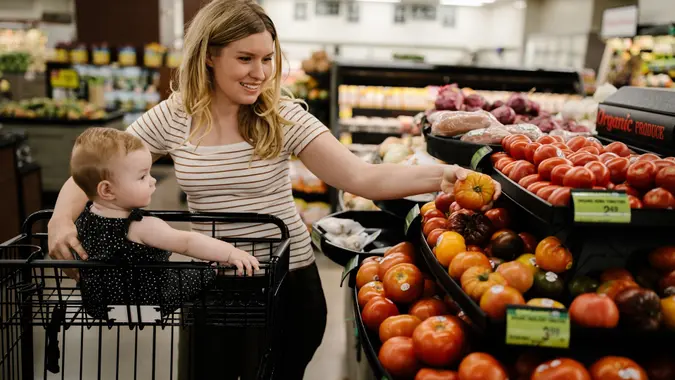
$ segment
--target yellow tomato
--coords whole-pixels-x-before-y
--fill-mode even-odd
[[[425,215],[426,212],[433,209],[436,209],[435,202],[436,201],[432,201],[425,204],[424,204],[420,210],[420,215]]]
[[[520,256],[515,260],[524,264],[531,270],[533,275],[537,273],[538,269],[536,262],[535,254],[527,253]]]
[[[462,235],[453,231],[447,231],[440,235],[437,241],[434,254],[443,267],[449,267],[452,259],[460,253],[466,251],[466,246],[465,241]]]
[[[675,296],[671,296],[661,299],[661,307],[663,315],[664,324],[670,329],[675,330]]]
[[[565,308],[563,304],[557,301],[547,298],[535,298],[528,301],[527,304],[529,306],[543,307],[564,309]]]

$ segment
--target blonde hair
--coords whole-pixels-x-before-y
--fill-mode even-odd
[[[112,173],[109,166],[112,159],[138,150],[147,149],[142,141],[132,134],[111,128],[91,127],[80,134],[76,140],[71,154],[70,171],[75,182],[85,193],[90,199],[96,196],[98,184],[102,181],[112,179]]]
[[[213,0],[201,9],[191,21],[184,38],[183,59],[178,74],[178,87],[171,96],[174,101],[178,95],[186,112],[193,118],[193,127],[188,139],[193,138],[202,127],[206,128],[202,137],[211,131],[213,122],[210,108],[215,81],[212,70],[207,65],[207,58],[218,54],[222,48],[231,43],[257,33],[268,32],[272,35],[275,53],[274,57],[275,71],[271,78],[266,79],[266,84],[256,102],[251,105],[242,105],[239,110],[238,119],[239,132],[245,141],[254,146],[254,154],[263,159],[275,158],[280,154],[283,144],[283,126],[292,123],[280,116],[279,109],[280,100],[294,101],[291,96],[282,96],[281,91],[282,67],[282,55],[275,26],[262,7],[252,0]]]

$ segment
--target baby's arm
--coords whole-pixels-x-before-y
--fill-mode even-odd
[[[232,264],[238,267],[239,274],[243,274],[244,266],[249,275],[253,275],[253,269],[259,270],[258,260],[253,256],[225,242],[196,232],[177,230],[168,225],[165,221],[155,217],[144,216],[142,220],[132,223],[129,229],[128,239],[142,244],[161,249],[182,254],[206,261]]]

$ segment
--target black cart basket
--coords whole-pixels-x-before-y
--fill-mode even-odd
[[[47,233],[39,231],[52,215],[51,211],[40,211],[30,215],[24,224],[22,234],[0,245],[0,380],[51,379],[161,379],[196,380],[193,368],[198,351],[179,352],[178,338],[180,333],[195,327],[256,329],[263,333],[257,379],[272,379],[282,353],[278,345],[282,342],[286,275],[289,271],[290,241],[288,229],[282,220],[274,216],[249,213],[197,213],[174,211],[160,211],[147,213],[171,223],[191,223],[210,226],[212,236],[234,224],[245,227],[273,224],[280,230],[278,237],[252,238],[222,238],[235,246],[256,255],[260,262],[260,272],[252,276],[237,276],[231,267],[215,267],[207,263],[188,261],[170,261],[165,263],[125,266],[89,261],[51,260],[47,254]],[[88,313],[78,283],[63,274],[68,269],[79,271],[128,271],[132,278],[141,280],[150,273],[156,279],[172,270],[180,278],[181,271],[217,271],[221,275],[193,298],[164,305],[160,295],[159,305],[137,304],[132,285],[120,298],[129,301],[119,305],[107,305],[108,318],[94,319]],[[214,374],[227,365],[227,357],[216,363],[212,363]],[[244,342],[228,342],[237,346]]]

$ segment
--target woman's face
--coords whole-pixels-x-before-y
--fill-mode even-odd
[[[275,49],[274,42],[270,33],[266,32],[251,35],[247,37],[229,44],[223,48],[217,56],[213,56],[210,63],[213,69],[216,85],[216,91],[220,91],[222,95],[233,103],[239,105],[246,105],[253,104],[260,94],[265,83],[274,73],[274,53]]]

